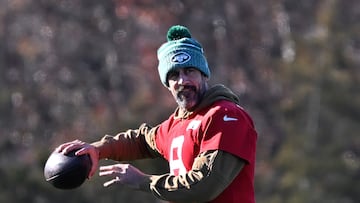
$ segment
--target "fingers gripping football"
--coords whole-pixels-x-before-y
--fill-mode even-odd
[[[61,145],[57,147],[55,151],[59,152],[60,153],[66,154],[73,150],[77,150],[75,153],[75,155],[79,156],[81,155],[88,154],[90,157],[92,163],[88,178],[91,178],[95,173],[97,169],[99,160],[99,152],[97,148],[93,146],[88,143],[78,140],[73,140],[75,141],[68,142]]]

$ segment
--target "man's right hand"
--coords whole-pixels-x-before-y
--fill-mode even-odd
[[[99,159],[99,151],[95,146],[91,145],[88,143],[78,140],[76,140],[62,144],[54,150],[60,153],[66,154],[71,151],[73,150],[77,150],[75,153],[75,155],[79,156],[80,155],[88,154],[90,157],[92,164],[91,170],[90,170],[88,178],[91,178],[95,173],[98,167]]]

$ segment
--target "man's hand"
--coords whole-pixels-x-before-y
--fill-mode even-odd
[[[80,156],[78,155],[88,154],[90,157],[92,164],[91,170],[90,170],[88,178],[91,178],[95,173],[98,167],[99,159],[99,151],[96,147],[91,145],[88,143],[78,140],[73,140],[75,141],[68,142],[61,145],[54,150],[60,153],[66,154],[71,151],[73,150],[77,150],[75,153],[75,155]]]
[[[136,189],[141,189],[141,185],[145,184],[150,181],[150,176],[140,171],[140,170],[133,166],[129,164],[114,164],[116,165],[101,166],[99,175],[102,176],[109,176],[113,178],[111,180],[104,183],[104,187],[107,187],[112,185],[118,183],[126,185],[131,188]]]

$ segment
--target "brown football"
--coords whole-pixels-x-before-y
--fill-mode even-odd
[[[75,154],[76,150],[74,150],[65,155],[61,153],[55,151],[51,153],[45,165],[44,170],[44,174],[45,180],[51,184],[55,187],[61,189],[73,189],[78,187],[83,184],[86,179],[87,178],[91,168],[91,161],[89,155],[84,155],[76,156]]]

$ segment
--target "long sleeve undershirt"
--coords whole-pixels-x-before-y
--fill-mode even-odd
[[[206,151],[198,155],[195,159],[191,170],[184,175],[176,176],[168,174],[158,175],[152,175],[145,179],[140,189],[141,190],[150,192],[157,197],[164,200],[175,202],[204,202],[209,201],[217,197],[234,179],[239,173],[246,162],[240,158],[226,152],[218,150]],[[123,133],[120,133],[114,136],[106,135],[99,141],[92,144],[99,149],[101,159],[105,158],[115,160],[122,161],[146,158],[153,158],[160,155],[156,149],[154,138],[157,127],[153,128],[143,123],[137,130],[129,130]]]

